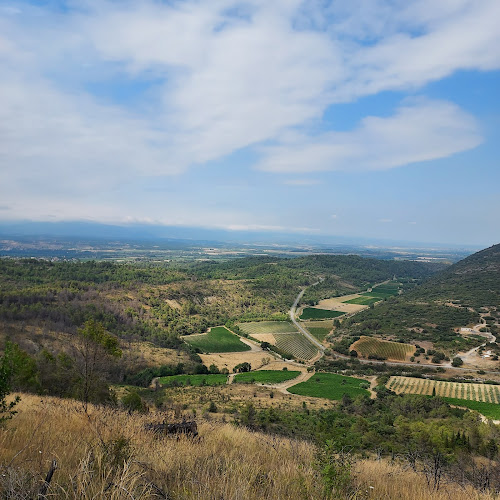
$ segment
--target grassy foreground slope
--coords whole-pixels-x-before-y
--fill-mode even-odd
[[[233,425],[200,420],[198,427],[202,439],[159,439],[144,428],[144,423],[162,421],[163,414],[138,415],[118,410],[89,406],[89,418],[81,409],[81,405],[73,401],[22,395],[19,412],[0,434],[0,489],[5,498],[36,498],[53,458],[57,458],[58,465],[48,491],[48,497],[65,499],[106,498],[114,500],[168,498],[173,500],[226,499],[284,500],[304,498],[322,500],[330,499],[320,473],[318,448],[310,442],[269,435]],[[407,465],[385,460],[364,460],[354,463],[349,498],[361,499],[369,498],[391,500],[448,500],[452,498],[469,498],[477,500],[495,500],[496,495],[450,481],[437,492],[429,488],[423,475],[411,471]]]

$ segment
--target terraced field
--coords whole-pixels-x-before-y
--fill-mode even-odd
[[[345,393],[354,398],[360,395],[369,395],[369,391],[360,387],[364,384],[368,384],[365,380],[329,373],[317,373],[308,380],[293,386],[287,389],[290,393],[306,396],[318,397],[336,400],[340,400]]]
[[[301,320],[316,319],[324,319],[335,318],[341,316],[346,313],[340,311],[321,309],[317,308],[305,307],[300,317]]]
[[[205,353],[215,353],[238,352],[248,351],[252,349],[250,346],[242,342],[239,337],[228,330],[224,327],[215,327],[205,334],[184,336],[183,339],[194,347]]]
[[[408,355],[415,353],[415,345],[380,340],[372,337],[361,336],[361,338],[353,344],[351,345],[350,349],[356,351],[361,357],[368,358],[371,356],[375,356],[379,358],[384,358],[390,360],[404,361]]]
[[[433,395],[434,389],[436,396],[442,397],[451,404],[458,406],[463,406],[479,412],[488,417],[495,419],[500,419],[500,386],[487,384],[462,383],[439,381],[399,376],[393,376],[388,380],[387,387],[397,393],[403,393],[427,395]]]
[[[256,371],[237,374],[234,378],[234,383],[251,383],[272,384],[276,384],[296,378],[302,372],[298,371],[269,370],[268,370],[259,370],[261,371]]]

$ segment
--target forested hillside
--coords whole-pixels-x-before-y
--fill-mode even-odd
[[[219,263],[203,263],[181,266],[171,263],[152,265],[117,264],[106,262],[52,262],[37,260],[0,259],[0,319],[5,322],[26,322],[39,325],[49,325],[60,330],[73,331],[90,318],[102,322],[107,330],[122,337],[151,340],[164,347],[177,347],[180,341],[178,335],[204,332],[209,327],[233,321],[283,318],[301,288],[323,279],[317,293],[329,296],[366,288],[369,284],[388,279],[396,275],[419,279],[430,276],[438,267],[422,263],[386,261],[349,256],[313,256],[295,259],[248,258]]]
[[[496,334],[496,328],[488,323],[489,316],[493,321],[500,316],[500,245],[496,245],[470,256],[438,273],[413,290],[401,296],[387,300],[378,306],[362,312],[344,323],[340,332],[346,332],[352,335],[373,334],[387,334],[396,336],[399,340],[429,340],[440,343],[444,347],[450,347],[461,340],[453,329],[479,323],[481,313],[490,315],[485,317],[485,327]]]

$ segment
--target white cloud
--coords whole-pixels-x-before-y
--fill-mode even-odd
[[[478,126],[474,118],[451,103],[440,101],[417,100],[400,108],[394,116],[386,118],[368,117],[363,120],[358,128],[350,132],[330,132],[314,136],[307,136],[303,134],[290,134],[275,145],[263,148],[263,157],[257,167],[262,170],[274,172],[299,173],[303,172],[336,170],[353,171],[390,169],[411,163],[441,158],[475,147],[482,141],[478,131]]]
[[[392,221],[392,219],[384,218],[380,219],[379,218],[378,222],[383,223],[391,223]]]
[[[367,117],[352,133],[324,133],[321,118],[327,106],[392,89],[414,89],[463,69],[489,70],[500,68],[499,1],[491,0],[408,1],[404,0],[357,0],[331,3],[290,0],[236,2],[232,0],[159,2],[151,0],[131,1],[86,0],[69,4],[67,11],[14,3],[0,9],[0,166],[2,178],[0,197],[16,210],[19,205],[15,198],[29,198],[36,192],[66,197],[69,206],[77,198],[89,202],[96,193],[114,189],[142,175],[177,175],[194,166],[219,159],[246,147],[258,148],[264,154],[258,168],[278,172],[306,172],[314,170],[372,170],[389,168],[450,155],[473,147],[481,142],[474,119],[450,103],[424,102],[404,105],[392,118]],[[95,91],[96,86],[120,87],[120,81],[147,87],[136,104]],[[303,180],[290,180],[289,185],[305,185]]]

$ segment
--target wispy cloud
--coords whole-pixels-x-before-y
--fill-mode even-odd
[[[365,118],[357,129],[350,132],[330,132],[315,136],[300,134],[288,134],[276,145],[263,148],[263,158],[258,165],[259,169],[273,172],[298,173],[303,172],[337,170],[352,171],[389,169],[416,162],[446,157],[458,152],[470,149],[481,143],[482,139],[476,122],[472,116],[462,111],[456,106],[448,102],[438,101],[417,100],[400,108],[394,116],[386,118],[370,117]]]

